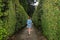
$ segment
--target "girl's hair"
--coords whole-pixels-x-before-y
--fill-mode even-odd
[[[30,19],[30,16],[28,16],[28,19]]]

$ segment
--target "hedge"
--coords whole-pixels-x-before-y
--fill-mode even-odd
[[[16,27],[20,29],[22,26],[23,28],[25,24],[26,26],[26,21],[28,17],[27,13],[25,11],[19,2],[19,0],[16,0],[15,4],[16,2],[15,7],[16,5],[16,18],[17,18],[16,22],[17,20]],[[18,30],[17,28],[16,30]],[[20,26],[21,26],[21,27],[20,28]]]
[[[17,1],[19,1],[19,0],[16,1],[16,0],[15,1],[13,0],[0,0],[0,40],[6,40],[10,37],[8,36],[12,36],[14,33],[15,32],[18,30],[18,26],[20,30],[22,27],[23,26],[26,24],[27,16],[28,18],[27,14],[23,8],[19,3],[20,2],[17,3]],[[18,5],[16,7],[15,4],[16,4]],[[17,9],[17,10],[16,11],[16,9]],[[16,25],[17,25],[17,26],[16,27]],[[16,29],[17,29],[17,30],[16,31]]]
[[[28,0],[24,0],[23,2],[23,0],[19,0],[19,2],[24,8],[27,13],[28,5]]]
[[[7,40],[8,36],[12,35],[14,33],[16,20],[15,17],[16,17],[15,12],[14,10],[13,12],[14,8],[14,7],[12,3],[12,0],[8,1],[10,0],[0,0],[0,16],[1,14],[0,19],[0,40],[5,40],[6,39]]]
[[[60,20],[59,16],[60,12],[59,8],[60,4],[59,2],[60,2],[59,0],[49,0],[51,1],[45,0],[43,3],[43,12],[44,14],[42,16],[42,24],[43,30],[45,35],[47,36],[48,40],[60,40],[58,36],[60,35],[59,32],[58,32],[60,27],[58,26],[60,26],[59,23],[60,23],[59,20]]]
[[[31,5],[30,4],[35,0],[26,0],[22,1],[24,0],[19,0],[20,4],[22,5],[26,12],[31,18],[34,11],[35,11],[35,7]]]
[[[38,5],[37,9],[33,15],[33,19],[32,17],[34,24],[37,25],[35,26],[39,28],[42,27],[42,31],[43,33],[47,38],[47,40],[60,40],[60,30],[59,32],[60,28],[60,0],[40,0],[40,4]],[[40,17],[38,17],[39,14]],[[39,20],[38,19],[40,19],[40,23]],[[42,26],[37,26],[40,25]],[[41,2],[42,2],[42,3],[41,4]]]
[[[36,28],[41,29],[40,25],[41,27],[41,16],[43,12],[42,9],[42,1],[38,2],[40,3],[36,8],[35,6],[35,10],[32,17],[33,22],[36,27]]]

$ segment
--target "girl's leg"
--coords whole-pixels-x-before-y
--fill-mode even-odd
[[[27,28],[27,31],[29,35],[31,31],[31,28]]]
[[[28,34],[30,34],[30,28],[28,28]]]
[[[29,34],[31,34],[31,28],[29,28]]]
[[[28,28],[28,34],[31,34],[31,28]]]

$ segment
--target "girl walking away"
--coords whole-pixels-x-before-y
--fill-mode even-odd
[[[28,17],[27,22],[28,33],[30,36],[31,33],[32,21],[30,17]]]

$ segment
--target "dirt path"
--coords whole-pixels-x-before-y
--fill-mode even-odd
[[[32,26],[32,30],[30,35],[28,35],[27,28],[23,29],[22,32],[19,33],[9,39],[10,40],[48,40],[40,33],[42,32],[38,32],[38,30],[33,27]]]

